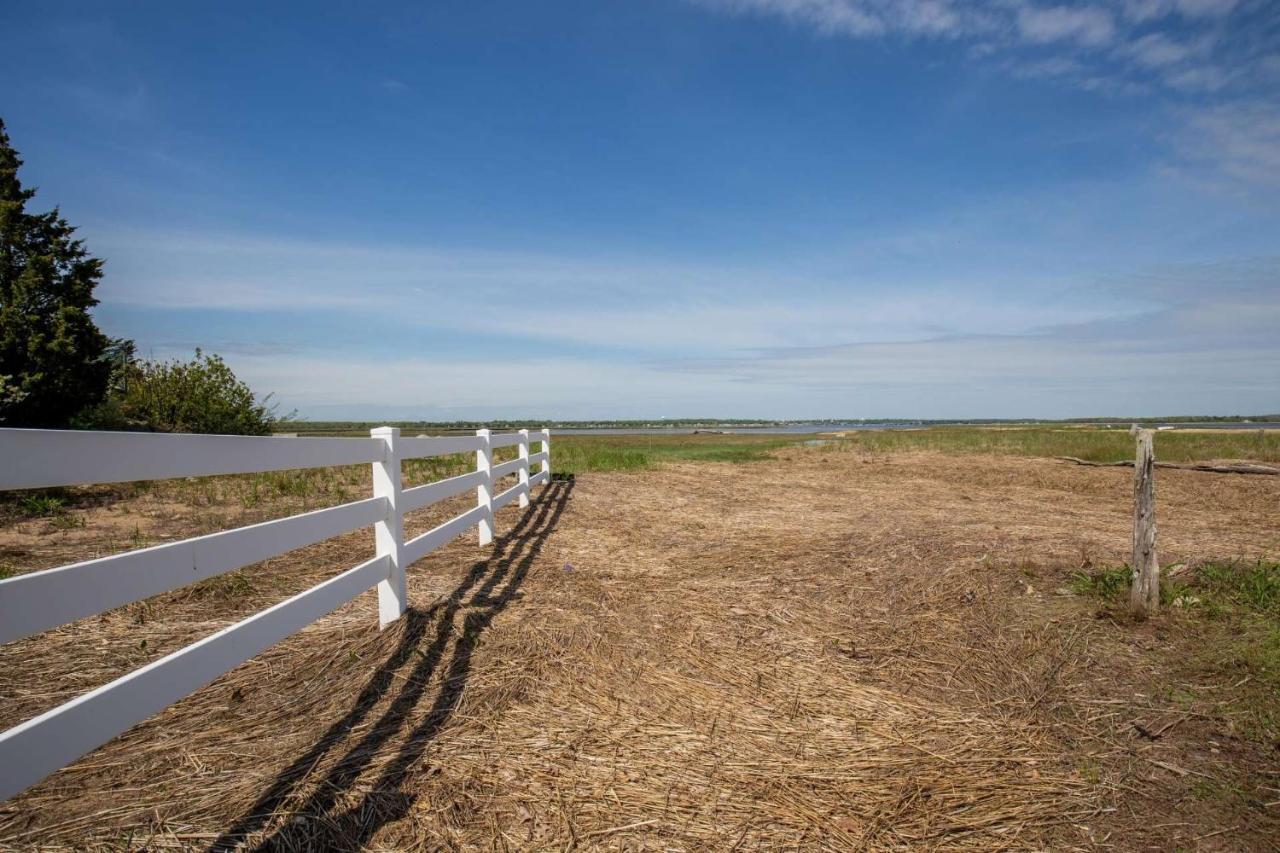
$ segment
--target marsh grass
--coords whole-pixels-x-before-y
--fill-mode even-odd
[[[245,510],[267,511],[279,507],[301,512],[359,499],[369,494],[370,473],[367,465],[224,476],[199,477],[80,488],[0,493],[0,516],[9,521],[66,516],[67,511],[146,495],[157,499],[201,508],[237,504]],[[955,454],[989,454],[1046,457],[1072,456],[1101,463],[1131,459],[1133,443],[1125,430],[1093,427],[935,427],[927,429],[849,432],[837,440],[824,440],[823,450],[880,453],[927,451]],[[649,470],[665,462],[751,463],[768,459],[779,449],[811,443],[813,436],[765,434],[604,435],[552,434],[552,470],[566,474]],[[1174,462],[1200,462],[1217,459],[1246,459],[1273,464],[1280,463],[1280,433],[1242,430],[1211,433],[1165,432],[1156,437],[1157,459]],[[474,471],[474,455],[468,453],[403,461],[402,474],[409,487]],[[494,451],[495,464],[515,458],[518,449],[509,446]]]
[[[1097,462],[1131,460],[1134,456],[1134,443],[1126,430],[1117,428],[1083,427],[936,427],[927,429],[848,432],[845,441],[851,446],[873,452],[884,453],[924,450],[948,453],[969,453],[1051,457],[1071,456]],[[1245,459],[1268,463],[1280,463],[1280,432],[1257,430],[1225,430],[1217,432],[1195,432],[1171,430],[1156,435],[1156,458],[1161,461],[1190,463],[1219,459]]]
[[[1052,457],[1072,456],[1090,461],[1111,462],[1132,459],[1134,447],[1126,429],[1087,425],[1059,426],[939,426],[917,429],[851,431],[824,446],[833,449],[857,449],[877,453],[924,451]],[[775,450],[815,440],[812,434],[670,434],[606,435],[558,434],[552,431],[553,469],[564,473],[645,470],[665,460],[724,462],[748,462],[764,460]],[[1280,463],[1280,431],[1226,430],[1215,432],[1174,431],[1160,432],[1156,440],[1157,459],[1172,462],[1201,462],[1220,459],[1246,459],[1266,463]],[[444,477],[472,471],[469,455],[405,462],[405,470],[438,471]],[[514,457],[515,448],[502,448],[495,452],[495,462]],[[354,430],[342,434],[360,436],[368,433]],[[539,449],[535,439],[530,452]]]
[[[552,468],[554,472],[572,474],[608,471],[634,471],[652,468],[665,461],[748,463],[769,459],[775,450],[802,443],[806,436],[706,435],[647,435],[568,435],[552,438]]]

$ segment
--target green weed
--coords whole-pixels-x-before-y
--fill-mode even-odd
[[[1128,565],[1116,568],[1106,568],[1083,572],[1077,572],[1070,581],[1070,588],[1078,594],[1096,596],[1108,601],[1116,601],[1127,595],[1132,579],[1132,571]]]
[[[86,527],[86,522],[83,516],[75,515],[64,512],[60,512],[49,518],[49,528],[53,530],[64,531]]]
[[[23,496],[19,502],[19,507],[22,513],[29,517],[45,517],[57,515],[65,510],[66,500],[61,496],[48,493],[37,493]]]

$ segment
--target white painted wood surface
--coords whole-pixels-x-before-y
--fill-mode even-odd
[[[401,437],[400,442],[402,459],[423,458],[473,452],[480,448],[480,440],[475,436],[420,436],[418,437]]]
[[[386,556],[377,557],[261,612],[0,734],[0,801],[10,797],[209,682],[384,580],[389,566]]]
[[[520,483],[524,488],[519,497],[519,508],[527,508],[529,504],[529,485],[530,463],[529,432],[526,428],[518,431],[522,439],[519,445],[518,459],[521,463],[518,473]]]
[[[482,446],[476,452],[477,472],[482,474],[482,480],[477,486],[477,506],[484,510],[478,524],[478,543],[482,547],[492,542],[494,531],[494,521],[492,499],[493,492],[492,459],[492,447],[490,443],[490,431],[486,429],[479,429],[476,435],[482,439]]]
[[[281,519],[0,580],[0,642],[7,642],[171,590],[375,523],[386,515],[386,502],[377,497]]]
[[[408,541],[405,546],[405,559],[409,565],[452,540],[483,520],[486,516],[488,508],[483,506],[476,506],[464,513]]]
[[[500,434],[493,434],[490,438],[490,445],[491,449],[495,449],[517,445],[520,441],[520,433],[516,433]]]
[[[541,473],[545,475],[544,479],[549,480],[551,476],[550,457],[550,430],[546,428],[541,430],[541,451],[539,455],[544,457],[542,463],[542,471]]]
[[[386,445],[366,438],[304,438],[225,436],[150,433],[9,429],[0,429],[0,489],[41,488],[94,483],[111,483],[195,476],[232,474],[368,463],[381,460]]]
[[[401,468],[399,428],[381,427],[371,430],[371,437],[385,443],[386,451],[382,460],[372,464],[372,485],[374,496],[382,499],[386,505],[385,516],[374,524],[375,554],[388,560],[387,577],[378,584],[379,622],[381,629],[397,620],[406,608],[406,562],[403,555],[404,546]]]
[[[493,540],[494,510],[519,497],[524,505],[533,487],[549,481],[549,430],[541,430],[542,452],[530,455],[527,432],[498,436],[496,446],[522,445],[518,459],[493,467],[491,435],[403,438],[395,427],[373,429],[370,439],[243,437],[0,429],[0,489],[8,489],[281,470],[365,463],[372,464],[374,497],[282,519],[0,580],[0,643],[13,640],[260,561],[372,524],[378,556],[305,592],[0,734],[0,801],[11,796],[375,585],[378,589],[380,626],[398,618],[407,607],[405,571],[412,563],[477,525],[482,546]],[[409,489],[402,488],[401,460],[471,451],[477,454],[477,471]],[[475,487],[477,506],[406,542],[402,515]],[[520,472],[521,481],[495,498],[493,484],[498,476]],[[531,476],[529,466],[540,460],[543,470]]]
[[[497,495],[493,498],[492,505],[495,511],[500,509],[513,500],[523,495],[528,496],[531,484],[523,482],[519,482]]]
[[[408,512],[422,508],[479,486],[486,479],[483,471],[476,471],[407,489],[402,492],[404,511]]]
[[[509,476],[518,472],[524,464],[524,459],[516,458],[492,467],[491,472],[492,479],[496,481],[506,476]]]

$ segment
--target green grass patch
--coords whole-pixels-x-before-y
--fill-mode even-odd
[[[1280,563],[1252,562],[1211,563],[1199,567],[1195,574],[1195,588],[1235,605],[1247,608],[1276,619],[1280,624]]]
[[[1280,562],[1260,561],[1214,561],[1164,580],[1161,591],[1162,605],[1175,616],[1165,624],[1177,632],[1170,641],[1181,646],[1178,668],[1187,682],[1217,684],[1212,696],[1232,728],[1243,737],[1265,744],[1280,744]],[[1071,580],[1073,590],[1116,604],[1127,598],[1132,571],[1126,566],[1079,573]]]
[[[1280,627],[1280,562],[1256,561],[1220,561],[1201,564],[1189,573],[1172,580],[1166,577],[1162,580],[1161,595],[1162,604],[1177,607],[1203,607],[1218,611],[1228,608],[1242,608],[1275,619]],[[1079,594],[1096,596],[1108,601],[1117,601],[1127,596],[1132,578],[1131,568],[1127,565],[1119,567],[1107,567],[1076,573],[1071,580],[1071,588]],[[1164,569],[1161,574],[1167,575],[1171,569]]]

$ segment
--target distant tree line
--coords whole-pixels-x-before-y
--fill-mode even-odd
[[[93,293],[103,274],[103,262],[91,256],[58,209],[36,214],[26,209],[36,190],[23,188],[17,173],[22,163],[0,119],[0,427],[123,429],[257,435],[269,434],[278,420],[267,400],[260,401],[219,356],[197,350],[191,362],[137,359],[134,341],[108,338],[96,325],[89,311],[99,303]]]

